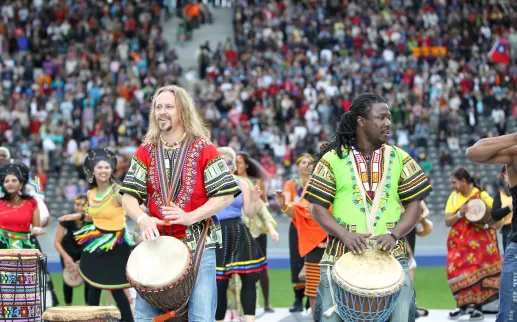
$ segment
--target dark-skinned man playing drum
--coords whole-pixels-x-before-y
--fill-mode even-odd
[[[402,266],[405,274],[405,281],[390,320],[391,322],[415,321],[415,294],[410,275],[404,236],[410,232],[420,219],[420,201],[428,195],[432,189],[427,178],[416,162],[405,152],[397,147],[386,144],[392,127],[391,116],[386,100],[377,94],[365,93],[358,96],[353,102],[348,112],[342,115],[338,128],[330,143],[318,156],[319,160],[314,169],[305,198],[313,204],[313,216],[320,226],[329,233],[326,250],[320,263],[321,275],[317,296],[315,317],[316,321],[343,321],[335,309],[330,287],[329,275],[334,264],[345,253],[350,251],[357,255],[374,246],[392,253]],[[373,234],[367,231],[367,218],[373,221]],[[401,215],[401,205],[406,209]],[[332,205],[332,212],[328,211]]]
[[[512,209],[515,207],[517,198],[517,133],[483,139],[479,141],[471,147],[467,149],[466,154],[467,158],[472,162],[483,164],[502,164],[506,166],[506,172],[513,204]],[[499,294],[499,310],[497,315],[496,322],[511,321],[513,320],[517,310],[517,301],[515,297],[517,290],[517,285],[514,278],[517,274],[517,220],[514,215],[511,222],[511,232],[507,239],[508,243],[504,252],[503,265],[500,279]]]

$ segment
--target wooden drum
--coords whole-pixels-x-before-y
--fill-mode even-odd
[[[160,309],[165,312],[172,311],[177,311],[175,316],[182,316],[184,321],[186,319],[188,308],[187,304],[192,293],[195,283],[195,279],[193,267],[193,257],[191,252],[187,245],[180,240],[173,237],[165,236],[161,236],[151,241],[145,241],[140,244],[133,250],[127,263],[127,267],[126,272],[128,280],[142,298],[155,307]]]
[[[384,322],[389,319],[394,309],[404,281],[404,271],[399,262],[391,255],[383,251],[367,249],[365,253],[358,255],[348,252],[341,257],[332,268],[332,277],[331,281],[334,299],[337,305],[338,313],[343,321],[354,322]]]
[[[470,222],[478,224],[485,224],[491,221],[491,214],[487,211],[487,207],[484,201],[480,199],[472,199],[467,203],[468,209],[467,213],[465,214],[465,218]]]
[[[113,306],[70,306],[66,307],[53,307],[46,310],[42,316],[44,322],[62,321],[73,322],[71,321],[84,322],[119,322],[121,318],[121,314],[117,308]]]
[[[46,264],[46,256],[36,249],[0,249],[0,321],[41,321],[41,314],[44,310],[44,303],[46,292],[46,281],[44,273]]]

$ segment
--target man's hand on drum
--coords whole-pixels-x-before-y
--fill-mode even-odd
[[[152,240],[160,236],[160,234],[158,230],[157,225],[165,225],[164,221],[154,217],[148,216],[144,216],[140,222],[139,224],[141,232],[141,236],[143,241]]]
[[[376,236],[372,237],[372,239],[376,241],[376,243],[380,246],[383,251],[390,252],[395,248],[396,244],[396,240],[394,236],[390,234],[383,234]]]
[[[167,207],[163,207],[163,215],[164,221],[166,225],[180,225],[189,226],[193,224],[193,219],[191,215],[190,215],[181,208],[171,202],[171,206]]]
[[[340,239],[344,244],[346,248],[348,248],[355,255],[364,253],[364,252],[367,248],[367,239],[372,235],[370,234],[360,234],[346,231],[345,233]]]

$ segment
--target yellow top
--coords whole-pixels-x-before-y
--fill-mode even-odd
[[[120,185],[115,184],[109,188],[104,197],[97,194],[97,188],[93,188],[89,192],[87,211],[92,218],[94,225],[99,229],[109,231],[117,231],[121,230],[125,227],[126,221],[125,213],[122,207],[115,205],[114,199],[119,195]]]
[[[512,205],[512,198],[511,196],[507,196],[504,192],[501,191],[500,193],[501,203],[501,208],[504,208]],[[503,218],[503,225],[507,225],[511,224],[512,219],[513,215],[513,212],[510,212],[508,215]]]
[[[452,192],[447,202],[446,206],[445,213],[456,213],[470,198],[480,190],[474,187],[471,192],[470,196],[466,197],[460,193],[455,191]],[[493,207],[493,198],[485,191],[480,192],[480,199],[482,199],[490,209]]]

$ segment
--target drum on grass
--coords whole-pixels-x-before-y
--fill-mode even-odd
[[[343,320],[349,322],[384,322],[389,319],[394,309],[404,281],[404,271],[399,262],[391,255],[383,251],[367,249],[365,253],[358,255],[349,252],[340,257],[332,269],[331,278],[334,300],[337,305],[338,313]]]
[[[1,249],[0,254],[0,321],[41,321],[41,315],[45,308],[46,294],[46,280],[45,276],[46,262],[46,256],[36,249]]]
[[[42,316],[43,322],[63,321],[86,322],[119,322],[121,318],[121,314],[117,308],[113,306],[70,306],[66,307],[53,307],[46,310]]]
[[[79,272],[78,266],[79,268],[79,262],[75,262],[77,263],[74,263],[73,267],[69,269],[65,268],[63,271],[63,281],[69,286],[73,288],[77,287],[83,284],[85,282],[84,281]]]
[[[467,203],[468,209],[467,213],[465,214],[465,218],[470,222],[479,224],[483,224],[488,223],[491,219],[491,214],[487,211],[487,207],[484,201],[480,199],[472,199]]]
[[[173,237],[165,236],[161,236],[151,241],[146,241],[138,245],[132,252],[127,263],[126,273],[129,282],[144,300],[155,307],[165,311],[178,311],[179,320],[187,321],[187,304],[195,284],[195,279],[193,267],[193,257],[191,252],[187,245],[180,240]]]

